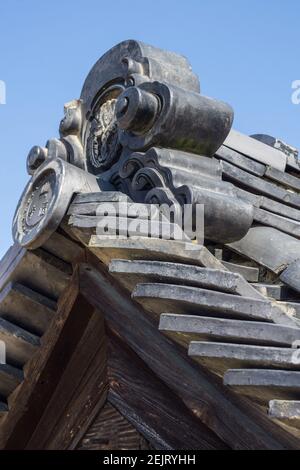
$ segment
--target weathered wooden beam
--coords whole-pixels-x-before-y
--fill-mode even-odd
[[[249,321],[231,320],[220,318],[203,317],[199,316],[168,313],[163,313],[160,317],[159,329],[173,338],[179,337],[187,344],[192,340],[200,340],[207,341],[208,339],[213,340],[260,345],[270,345],[291,346],[296,341],[300,341],[300,328],[285,327],[268,323]],[[178,335],[175,333],[186,333]]]
[[[117,409],[107,402],[100,411],[95,419],[76,448],[76,450],[100,450],[113,451],[117,450],[124,451],[150,450],[151,448],[149,444],[135,428]]]
[[[108,401],[120,411],[150,443],[156,449],[162,450],[189,449],[223,449],[227,447],[219,438],[198,419],[197,419],[178,397],[155,375],[135,353],[113,335],[109,334],[108,369],[108,374],[110,385],[110,391],[108,395]]]
[[[57,299],[65,288],[70,279],[71,271],[71,266],[54,256],[41,249],[32,251],[22,248],[16,243],[6,254],[0,263],[0,291],[10,282],[14,281],[24,285],[33,290],[53,299]]]
[[[53,317],[56,307],[56,302],[33,290],[15,282],[7,284],[5,288],[0,293],[0,316],[8,321],[17,325],[29,331],[40,335],[44,333]]]
[[[267,300],[254,299],[198,288],[186,286],[177,286],[168,284],[150,283],[145,284],[138,284],[132,293],[132,297],[146,308],[158,314],[166,312],[183,313],[201,315],[207,316],[207,312],[211,315],[227,318],[238,318],[248,320],[260,320],[268,322],[280,323],[287,326],[294,326],[294,320],[292,319],[272,303]]]
[[[248,289],[248,285],[240,274],[236,274],[229,271],[205,268],[188,264],[174,263],[160,261],[140,260],[112,260],[109,266],[109,270],[123,285],[132,290],[138,283],[145,282],[162,282],[172,284],[176,284],[187,285],[231,293],[250,293],[250,289]]]
[[[3,257],[0,262],[0,271],[1,275],[0,279],[6,277],[8,277],[11,273],[12,269],[10,269],[12,265],[18,265],[18,263],[22,258],[26,252],[26,250],[22,248],[19,244],[15,243],[14,245],[10,246],[10,247],[7,251]],[[0,283],[1,288],[5,285],[3,281]],[[5,282],[9,282],[9,278],[8,280]]]
[[[105,273],[103,266],[90,258],[90,262],[98,267],[96,271],[89,266],[81,268],[81,288],[83,293],[98,310],[103,313],[110,328],[128,344],[160,379],[181,398],[187,407],[197,416],[216,434],[231,447],[236,449],[249,448],[293,448],[299,446],[299,441],[295,438],[277,427],[273,427],[263,412],[233,395],[217,382],[206,372],[188,360],[187,356],[161,335],[157,333],[157,326],[149,316],[129,298],[127,293],[121,289],[117,282]]]
[[[26,365],[24,369],[25,377],[16,394],[9,401],[10,410],[3,419],[0,430],[0,449],[24,449],[42,416],[48,403],[52,396],[70,360],[88,325],[94,310],[87,301],[79,292],[78,274],[75,272],[71,283],[59,303],[58,311],[45,334],[41,345],[39,354],[35,355]],[[77,392],[73,388],[73,393]]]
[[[273,399],[291,399],[299,395],[300,389],[300,372],[295,371],[256,369],[233,369],[226,372],[224,376],[224,384],[230,387],[237,392],[249,397],[253,400],[257,400],[265,405],[268,402]]]
[[[40,341],[38,337],[21,328],[7,321],[0,317],[0,340],[4,341],[6,348],[6,360],[11,364],[21,367],[30,359],[37,350],[40,344]]]
[[[7,398],[16,388],[20,384],[23,379],[23,373],[21,369],[18,369],[8,364],[0,364],[0,396]]]
[[[80,260],[84,254],[84,250],[82,246],[78,243],[68,237],[57,231],[51,235],[51,236],[43,245],[43,250],[47,251],[55,256],[60,259],[70,264],[75,264],[77,260]]]
[[[300,401],[293,401],[275,400],[271,400],[269,406],[269,414],[270,418],[278,420],[283,423],[296,428],[300,430]]]
[[[1,419],[6,416],[7,412],[8,412],[8,408],[7,404],[1,401],[0,402],[0,417]]]
[[[104,317],[91,308],[86,298],[87,303],[85,309],[81,311],[81,315],[89,317],[87,325],[82,329],[82,334],[70,359],[66,365],[58,384],[49,401],[45,406],[42,416],[26,446],[27,449],[43,449],[58,450],[74,449],[106,401],[108,386],[106,375],[106,339],[104,323]],[[68,342],[68,336],[63,341]]]

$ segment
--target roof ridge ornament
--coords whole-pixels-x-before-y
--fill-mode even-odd
[[[80,192],[94,192],[99,191],[99,186],[96,177],[58,158],[46,160],[35,173],[27,185],[18,204],[13,221],[13,239],[25,248],[35,249],[43,245],[52,234],[56,231],[68,209],[70,203],[74,194]]]
[[[220,163],[212,160],[215,152],[223,143],[230,131],[233,119],[233,111],[229,104],[201,95],[199,82],[186,58],[177,54],[152,47],[137,41],[129,40],[116,45],[100,58],[87,76],[79,99],[67,103],[64,109],[65,115],[60,124],[60,139],[50,139],[44,147],[33,147],[27,159],[27,167],[35,183],[37,172],[40,178],[40,165],[47,172],[47,161],[61,160],[62,171],[71,171],[71,166],[93,176],[100,186],[125,192],[134,202],[152,202],[179,205],[205,203],[209,209],[206,219],[207,235],[220,242],[220,233],[226,242],[235,241],[245,235],[253,220],[253,209],[251,205],[240,200],[233,185],[222,181]],[[31,197],[36,198],[34,183],[30,182],[16,216],[29,222],[24,229],[20,221],[14,224],[14,238],[28,247],[37,245],[40,230],[44,231],[43,224],[38,223],[31,227],[30,222],[35,218],[26,211],[26,201]],[[69,192],[71,196],[74,192],[66,178],[65,188],[60,193]],[[74,189],[81,185],[75,181],[77,176],[73,170]],[[52,203],[49,199],[46,211],[51,212]],[[153,147],[157,157],[149,160]],[[127,163],[134,170],[126,174]],[[205,175],[207,171],[211,172],[208,180]],[[138,151],[140,160],[135,159]],[[167,163],[160,164],[166,157]],[[57,197],[55,190],[51,196]],[[236,218],[240,223],[233,223]],[[51,231],[56,224],[51,224]],[[48,216],[43,218],[45,223]]]
[[[98,60],[86,78],[79,100],[73,100],[64,106],[65,115],[60,124],[60,139],[50,139],[44,147],[34,147],[28,157],[26,165],[31,175],[46,158],[60,158],[96,175],[105,173],[127,153],[136,150],[146,150],[152,145],[173,148],[202,155],[212,156],[215,149],[220,147],[230,130],[233,118],[233,109],[225,103],[200,95],[200,86],[198,78],[192,71],[187,59],[180,55],[149,46],[139,41],[129,40],[116,45]]]

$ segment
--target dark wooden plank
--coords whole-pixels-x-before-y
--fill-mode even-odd
[[[27,250],[21,247],[19,244],[16,243],[12,246],[11,246],[2,259],[0,263],[0,290],[9,282],[12,280],[12,276],[16,269],[22,264],[26,264],[26,260]]]
[[[187,407],[222,440],[235,449],[257,448],[298,448],[299,440],[275,426],[272,427],[267,417],[261,411],[232,394],[228,390],[190,360],[173,344],[157,332],[157,326],[149,316],[140,308],[131,301],[127,293],[122,290],[115,281],[106,274],[102,265],[89,256],[89,261],[97,266],[97,271],[89,266],[82,266],[81,275],[81,288],[83,293],[96,308],[105,315],[106,320],[112,330],[118,334],[139,356],[158,377],[182,399]]]
[[[78,445],[77,450],[104,450],[108,451],[117,450],[122,450],[126,451],[135,450],[150,450],[151,447],[147,441],[138,433],[133,425],[122,416],[120,412],[109,403],[106,403],[99,413],[91,426],[86,433],[81,441]]]
[[[6,349],[6,360],[11,364],[16,366],[21,367],[30,359],[37,350],[40,344],[40,341],[38,337],[26,331],[7,321],[0,317],[0,340],[4,341]]]
[[[8,321],[17,325],[35,334],[40,335],[44,333],[53,317],[56,309],[56,302],[33,290],[17,282],[13,282],[6,285],[6,286],[0,293],[0,316]]]
[[[84,254],[84,250],[82,246],[81,246],[73,240],[56,231],[51,236],[43,245],[43,250],[47,251],[52,254],[69,264],[76,263],[76,261],[81,259]]]
[[[3,257],[0,262],[0,276],[3,276],[3,274],[8,272],[9,271],[12,264],[16,263],[23,257],[26,250],[19,245],[19,244],[16,243],[10,247],[7,251]]]
[[[0,364],[0,396],[7,398],[16,388],[20,384],[23,379],[23,374],[22,370],[15,368],[8,364]]]
[[[41,261],[42,260],[50,266],[55,268],[63,273],[64,273],[70,276],[73,272],[71,264],[58,257],[42,248],[39,248],[35,250],[30,252],[40,257]]]
[[[90,424],[106,401],[108,385],[106,377],[106,340],[104,328],[104,318],[87,305],[85,311],[81,311],[81,315],[90,317],[71,357],[50,400],[45,406],[43,414],[31,437],[26,446],[27,449],[58,449],[63,450],[75,448]],[[65,337],[64,341],[68,343],[69,339]]]
[[[51,397],[84,331],[93,311],[84,297],[79,294],[78,279],[77,273],[75,273],[68,289],[60,302],[59,309],[50,327],[45,334],[43,342],[40,348],[40,354],[34,355],[25,368],[25,378],[17,393],[9,402],[10,410],[1,425],[0,434],[0,448],[13,449],[24,449],[43,413],[47,404]]]
[[[0,291],[10,282],[17,282],[30,288],[46,296],[56,300],[65,288],[70,279],[71,271],[71,266],[54,256],[41,249],[32,251],[18,248],[20,247],[17,244],[8,251],[1,264],[0,275]]]
[[[110,335],[108,363],[108,373],[110,384],[108,399],[135,427],[150,443],[156,449],[162,450],[197,449],[223,449],[228,447],[188,410],[184,404],[162,381],[158,379],[135,353],[113,335]]]
[[[7,412],[8,412],[8,408],[7,404],[1,401],[0,402],[0,419],[1,419],[6,416]]]

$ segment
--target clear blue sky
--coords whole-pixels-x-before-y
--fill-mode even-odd
[[[79,96],[84,79],[94,62],[108,49],[120,41],[131,38],[136,39],[186,55],[200,78],[203,94],[228,101],[235,110],[235,128],[245,133],[267,133],[281,138],[300,148],[300,107],[291,103],[291,82],[300,78],[299,57],[300,47],[299,30],[300,0],[173,0],[126,1],[78,0],[0,0],[0,79],[7,83],[7,105],[0,105],[0,151],[1,161],[0,184],[0,257],[4,254],[11,243],[11,222],[16,205],[28,178],[25,167],[26,157],[29,150],[35,144],[44,145],[48,138],[57,136],[64,103]]]

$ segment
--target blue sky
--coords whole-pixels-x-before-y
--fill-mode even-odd
[[[291,85],[294,80],[300,80],[299,57],[300,44],[299,35],[300,0],[153,0],[149,1],[55,0],[48,1],[26,0],[0,0],[0,80],[5,81],[7,89],[7,104],[0,106],[0,257],[11,244],[11,222],[17,202],[28,179],[25,164],[28,151],[35,144],[44,145],[48,138],[57,136],[64,103],[79,96],[84,79],[94,62],[108,49],[122,40],[133,38],[186,55],[200,79],[203,94],[230,102],[235,111],[235,128],[245,133],[267,133],[281,138],[300,148],[300,106],[293,105],[291,99]]]

